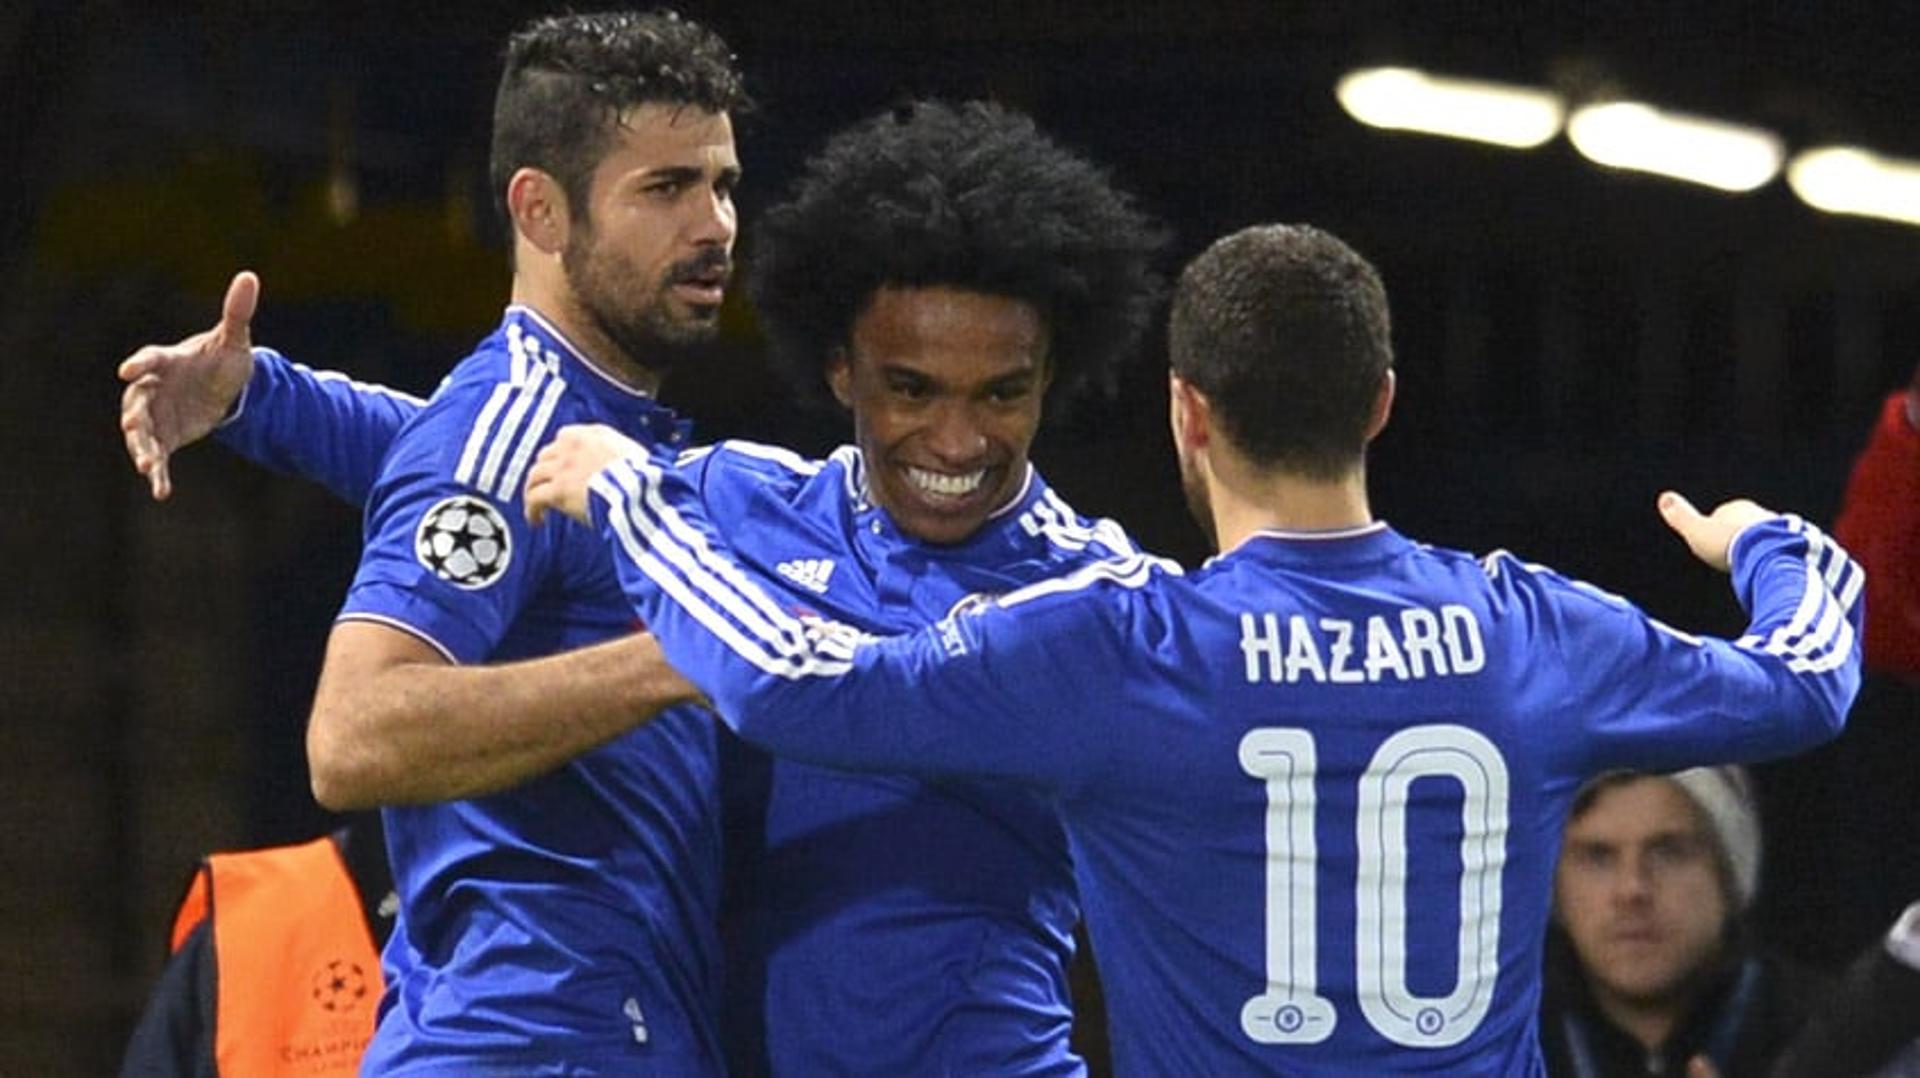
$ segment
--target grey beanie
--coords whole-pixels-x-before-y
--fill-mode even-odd
[[[1667,776],[1689,796],[1708,821],[1716,839],[1734,891],[1733,897],[1736,910],[1743,911],[1750,906],[1757,889],[1760,864],[1760,824],[1747,773],[1741,767],[1729,765],[1716,767],[1697,767]]]

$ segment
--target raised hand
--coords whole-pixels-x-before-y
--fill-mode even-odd
[[[250,323],[257,306],[260,284],[256,274],[245,270],[234,276],[225,297],[219,322],[212,328],[170,345],[144,345],[118,366],[119,378],[127,384],[122,398],[120,423],[129,456],[137,472],[148,478],[153,499],[165,500],[172,491],[168,462],[172,453],[205,437],[226,416],[247,383],[252,371]]]
[[[623,457],[646,455],[645,447],[605,424],[575,424],[561,428],[550,443],[541,450],[528,474],[524,498],[524,507],[529,523],[540,525],[549,511],[558,511],[583,523],[591,523],[588,505],[589,486],[595,475],[612,462]]]
[[[1703,515],[1683,496],[1672,490],[1659,494],[1657,506],[1666,524],[1685,541],[1693,554],[1708,565],[1723,572],[1730,569],[1730,548],[1735,537],[1748,526],[1778,515],[1746,499],[1734,499],[1722,503],[1709,514]]]

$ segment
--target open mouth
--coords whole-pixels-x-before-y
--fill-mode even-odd
[[[683,269],[674,273],[672,288],[674,293],[684,301],[698,305],[717,305],[724,300],[725,287],[730,275],[730,266],[724,262],[715,261]]]
[[[984,468],[961,474],[952,474],[932,471],[907,465],[903,470],[909,485],[924,498],[933,501],[961,502],[984,491],[988,470]]]

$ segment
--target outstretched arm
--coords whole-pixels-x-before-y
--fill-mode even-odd
[[[250,322],[257,308],[260,284],[255,274],[242,271],[231,282],[216,326],[171,345],[146,345],[120,364],[119,375],[127,385],[122,398],[121,424],[129,455],[137,471],[148,478],[154,498],[164,500],[172,491],[170,455],[212,434],[229,447],[257,463],[320,483],[337,496],[356,506],[363,504],[394,435],[424,404],[417,398],[379,386],[359,383],[330,372],[315,372],[270,350],[251,347]]]
[[[1569,752],[1566,773],[1582,776],[1613,768],[1666,771],[1702,764],[1766,760],[1802,751],[1839,733],[1859,684],[1862,573],[1843,548],[1796,516],[1776,514],[1745,500],[1730,501],[1703,515],[1682,497],[1667,491],[1659,499],[1660,515],[1704,563],[1731,574],[1734,592],[1750,618],[1737,641],[1698,636],[1665,626],[1625,600],[1502,554],[1487,559],[1487,571],[1520,602],[1536,610],[1540,646],[1557,649],[1563,661],[1547,665],[1534,686],[1538,711],[1579,729],[1580,736],[1553,738],[1552,749]]]
[[[1108,607],[1066,599],[1035,601],[1016,617],[1002,609],[940,623],[920,632],[882,639],[795,609],[734,554],[687,474],[605,427],[579,426],[562,429],[530,470],[525,505],[532,520],[556,511],[591,523],[612,546],[622,586],[637,615],[656,632],[670,661],[710,695],[720,716],[747,740],[780,755],[827,766],[916,774],[1016,778],[1059,787],[1073,786],[1104,765],[1114,728],[1073,719],[1088,713],[1117,714],[1124,678],[1110,675],[1149,665],[1127,643],[1126,628]],[[1138,556],[1094,565],[1048,586],[1068,594],[1095,581],[1146,580],[1157,563]]]

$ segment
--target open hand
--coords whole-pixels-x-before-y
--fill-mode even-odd
[[[1748,499],[1735,499],[1723,502],[1709,514],[1703,515],[1683,496],[1673,491],[1661,492],[1657,502],[1658,509],[1668,526],[1685,541],[1693,554],[1708,565],[1723,572],[1730,569],[1730,549],[1733,541],[1747,526],[1778,516]]]
[[[154,500],[165,500],[172,491],[168,462],[172,453],[203,438],[224,419],[252,375],[250,323],[257,305],[260,285],[257,275],[244,270],[233,277],[225,297],[219,322],[212,328],[170,345],[145,345],[121,363],[117,374],[127,385],[122,397],[120,421],[126,448],[136,471],[148,478]]]
[[[591,523],[589,508],[589,486],[595,475],[613,461],[630,456],[645,457],[646,448],[605,424],[576,424],[563,427],[539,453],[528,475],[524,498],[524,507],[529,523],[540,525],[549,511],[558,511],[583,523]]]

